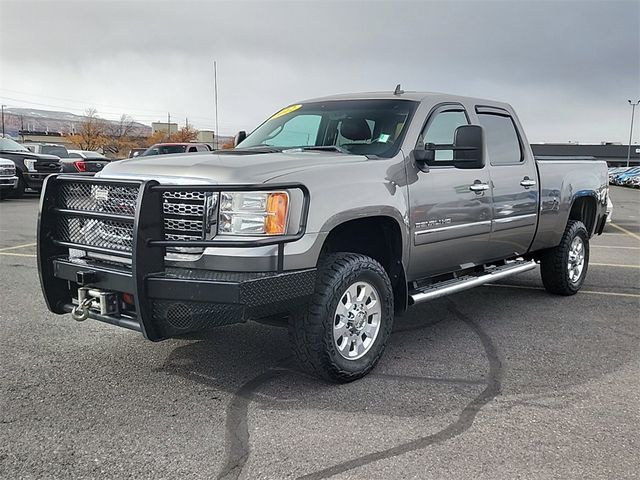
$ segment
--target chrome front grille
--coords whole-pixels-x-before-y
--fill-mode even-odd
[[[166,202],[168,203],[163,203],[163,213],[170,215],[177,215],[184,216],[182,215],[202,217],[204,213],[204,204],[200,204],[172,203]]]
[[[14,176],[16,172],[16,170],[14,166],[0,166],[0,176]]]
[[[54,201],[57,208],[63,210],[56,226],[55,239],[76,245],[98,248],[102,251],[111,251],[129,254],[133,251],[134,221],[138,202],[139,186],[134,184],[117,184],[66,181],[61,183]],[[218,193],[199,191],[176,191],[163,191],[161,211],[157,213],[162,216],[165,233],[165,240],[187,242],[214,238],[217,228],[217,215]],[[89,212],[117,216],[117,218],[89,218]]]
[[[169,231],[173,231],[192,232],[195,234],[199,234],[203,232],[203,227],[204,223],[203,220],[195,220],[180,218],[179,219],[173,218],[165,218],[164,220],[165,230]]]
[[[216,221],[217,217],[216,213],[218,194],[200,191],[165,191],[163,195],[163,208],[165,240],[197,241],[211,238],[215,235]]]

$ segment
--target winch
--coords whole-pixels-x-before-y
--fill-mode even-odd
[[[73,318],[77,321],[83,321],[88,318],[91,310],[99,311],[101,315],[111,315],[119,313],[119,302],[117,292],[105,291],[89,287],[82,287],[78,289],[78,305],[74,307],[71,313]]]

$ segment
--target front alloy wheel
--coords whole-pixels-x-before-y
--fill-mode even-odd
[[[336,382],[349,382],[362,377],[375,367],[385,348],[393,323],[393,291],[386,271],[375,259],[361,254],[349,253],[333,253],[327,255],[320,261],[317,274],[316,287],[308,308],[297,312],[290,317],[289,330],[292,349],[301,367],[309,373]]]
[[[348,360],[355,360],[364,356],[372,347],[380,330],[382,314],[378,292],[370,283],[360,281],[349,286],[342,296],[335,310],[333,332],[334,341],[340,355]]]

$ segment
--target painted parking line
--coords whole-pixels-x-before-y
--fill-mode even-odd
[[[1,252],[0,250],[0,256],[7,256],[26,257],[32,257],[34,258],[38,256],[35,254],[25,254],[10,252]]]
[[[15,245],[17,246],[6,247],[0,248],[0,252],[4,252],[5,251],[18,249],[36,246],[38,244],[34,243],[28,243],[30,244]]]
[[[638,235],[620,226],[613,223],[609,223],[609,225],[632,237],[638,240],[640,240],[640,235]]]
[[[629,293],[611,292],[598,291],[586,290],[581,289],[578,293],[610,296],[614,296],[634,298],[640,298],[640,294]],[[490,287],[511,288],[516,289],[537,290],[542,291],[546,290],[542,287],[538,287],[519,285],[495,284],[489,284],[483,285],[486,287]]]
[[[639,269],[640,265],[617,264],[599,263],[589,263],[589,266],[603,266],[608,267],[629,268],[634,268]]]
[[[590,248],[612,249],[623,249],[636,250],[640,250],[640,247],[617,246],[602,245],[590,245]]]

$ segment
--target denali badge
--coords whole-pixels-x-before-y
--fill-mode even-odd
[[[448,217],[444,218],[440,218],[424,221],[418,222],[415,224],[415,228],[417,229],[421,228],[425,228],[444,225],[450,224],[452,221],[452,219]]]

